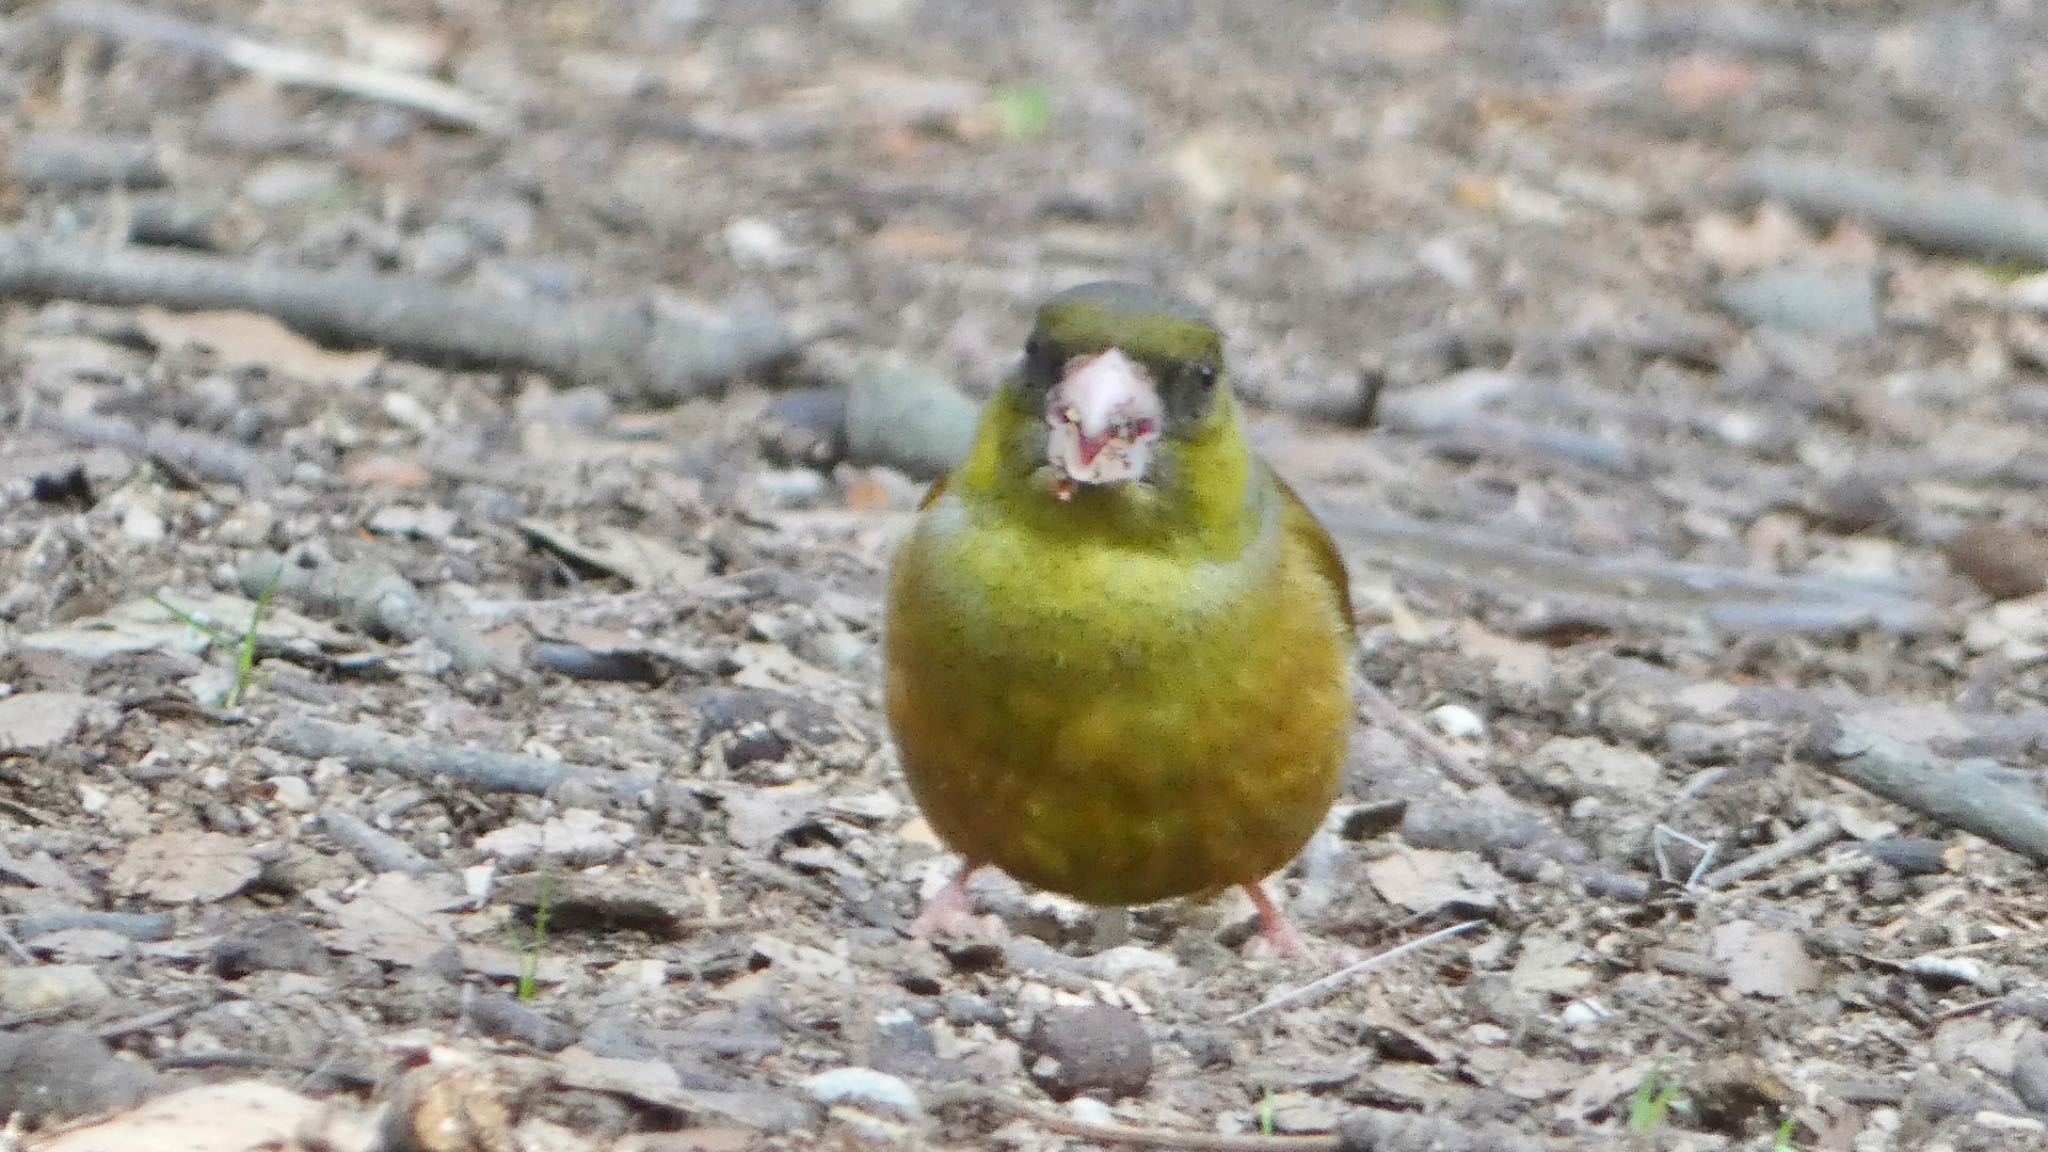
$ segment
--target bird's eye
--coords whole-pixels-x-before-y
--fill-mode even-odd
[[[1058,348],[1048,336],[1035,332],[1027,340],[1024,352],[1024,373],[1026,381],[1034,387],[1049,388],[1058,376],[1061,365]]]
[[[1218,376],[1218,369],[1210,363],[1197,362],[1188,366],[1186,371],[1189,381],[1197,388],[1205,391],[1214,387]]]

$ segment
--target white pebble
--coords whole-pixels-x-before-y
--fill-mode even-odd
[[[106,790],[91,784],[78,784],[76,789],[79,796],[81,809],[88,815],[97,815],[107,808],[112,798]]]
[[[281,806],[291,811],[302,812],[309,810],[314,802],[312,788],[306,780],[297,776],[282,776],[271,779],[274,799]]]
[[[1178,963],[1174,957],[1163,952],[1134,945],[1120,945],[1100,953],[1094,960],[1103,979],[1113,984],[1119,984],[1134,974],[1144,972],[1166,975],[1178,970]]]
[[[1425,714],[1431,725],[1447,737],[1459,740],[1483,740],[1486,735],[1486,723],[1471,709],[1461,704],[1444,704]]]
[[[139,504],[132,504],[126,510],[122,518],[122,531],[129,539],[143,543],[154,543],[162,540],[166,534],[165,520],[155,510]]]
[[[1600,1023],[1609,1014],[1596,1003],[1584,1000],[1575,1000],[1565,1006],[1561,1014],[1561,1020],[1566,1029],[1576,1029],[1588,1027]]]
[[[915,1093],[906,1082],[895,1076],[860,1067],[845,1067],[814,1075],[803,1082],[804,1089],[819,1103],[828,1107],[843,1104],[880,1108],[892,1112],[905,1119],[916,1119],[922,1116],[922,1107]]]
[[[1112,1125],[1118,1123],[1116,1116],[1108,1105],[1093,1097],[1079,1096],[1068,1102],[1068,1111],[1074,1119],[1083,1123],[1099,1125]]]

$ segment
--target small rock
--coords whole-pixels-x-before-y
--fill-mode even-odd
[[[1471,708],[1457,704],[1445,704],[1431,710],[1425,717],[1431,725],[1448,738],[1456,740],[1479,741],[1486,737],[1486,724]]]
[[[1724,308],[1754,325],[1817,335],[1851,338],[1873,336],[1879,328],[1878,289],[1875,273],[1868,268],[1842,269],[1811,266],[1774,269],[1738,279],[1723,287],[1719,301]]]
[[[458,523],[458,516],[453,510],[437,506],[419,507],[400,505],[382,507],[372,515],[366,526],[372,534],[388,536],[400,536],[426,540],[444,540],[453,534]]]
[[[81,965],[45,965],[26,967],[0,968],[0,1009],[12,1015],[32,1015],[93,1005],[107,1000],[112,993],[93,967]]]
[[[1147,973],[1162,976],[1170,975],[1180,967],[1178,961],[1167,953],[1140,946],[1127,944],[1110,948],[1094,957],[1093,962],[1102,979],[1112,984],[1122,984],[1133,975]]]
[[[2048,588],[2048,536],[1994,523],[1977,523],[1963,530],[1949,541],[1944,551],[1954,569],[1972,581],[1995,600],[2015,599],[2034,595]]]
[[[1818,987],[1820,974],[1807,952],[1799,934],[1791,930],[1775,928],[1750,920],[1735,920],[1722,925],[1712,933],[1711,952],[1715,960],[1724,965],[1731,987],[1744,994],[1768,998],[1797,997]]]
[[[728,224],[724,231],[724,241],[735,262],[744,268],[768,270],[783,270],[794,266],[800,258],[800,253],[773,224],[756,217],[741,217]]]
[[[866,1068],[844,1067],[815,1075],[804,1081],[803,1086],[813,1099],[827,1107],[847,1104],[892,1113],[901,1119],[916,1120],[923,1115],[922,1106],[915,1093],[905,1081],[898,1077]]]
[[[1068,1102],[1068,1112],[1076,1120],[1086,1124],[1107,1125],[1118,1123],[1115,1113],[1108,1105],[1097,1099],[1090,1097],[1078,1097]]]
[[[103,1042],[84,1030],[68,1026],[35,1028],[0,1035],[0,1115],[18,1118],[32,1127],[87,1115],[124,1110],[140,1102],[148,1092],[155,1075],[145,1066],[119,1057]]]
[[[1143,1094],[1152,1073],[1151,1042],[1140,1019],[1128,1010],[1101,1005],[1080,1005],[1051,1008],[1037,1016],[1020,1052],[1030,1078],[1054,1100],[1064,1101],[1086,1093],[1110,1100]]]
[[[468,1001],[467,1014],[470,1021],[482,1035],[522,1043],[545,1052],[561,1051],[577,1041],[574,1029],[508,996],[487,992],[475,995]]]
[[[1533,781],[1572,799],[1591,797],[1615,800],[1632,800],[1653,796],[1662,786],[1662,769],[1654,758],[1635,750],[1615,746],[1591,737],[1559,737],[1549,740],[1521,762],[1522,771]]]
[[[955,389],[951,381],[933,369],[897,358],[880,358],[865,364],[849,385],[846,409],[846,439],[849,459],[858,464],[886,464],[923,480],[938,476],[963,457],[970,446],[978,416],[978,405]]]
[[[208,956],[208,965],[215,975],[228,980],[239,979],[260,971],[287,971],[318,975],[332,967],[326,947],[310,928],[298,920],[280,916],[242,925],[220,938]]]
[[[1851,474],[1827,485],[1819,494],[1812,509],[1812,516],[1822,527],[1838,533],[1853,534],[1893,524],[1900,514],[1876,480],[1868,476]]]
[[[311,786],[304,778],[296,776],[280,776],[271,779],[274,800],[282,807],[290,811],[299,812],[309,811],[314,805],[314,796]]]
[[[249,203],[258,208],[278,208],[303,204],[326,197],[343,186],[345,178],[339,166],[291,160],[278,160],[260,166],[243,184],[242,193]]]
[[[1952,987],[1967,984],[1991,996],[2001,995],[2004,990],[2003,983],[1997,973],[1971,957],[1921,956],[1908,962],[1905,969],[1924,982],[1937,987]]]
[[[2018,1041],[2010,1080],[2015,1091],[2026,1105],[2037,1112],[2048,1113],[2048,1037],[2037,1029],[2029,1029]]]
[[[0,754],[35,752],[49,749],[68,740],[77,729],[93,701],[93,697],[77,693],[55,692],[27,692],[0,700]]]
[[[1285,1136],[1333,1132],[1346,1107],[1341,1100],[1298,1092],[1276,1094],[1264,1106],[1268,1111],[1273,1132]]]
[[[166,534],[166,523],[160,513],[144,504],[138,503],[129,505],[123,514],[121,524],[123,534],[130,540],[139,543],[154,543],[162,541]]]

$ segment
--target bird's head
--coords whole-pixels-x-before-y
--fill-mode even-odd
[[[1221,335],[1197,308],[1151,287],[1123,282],[1104,281],[1081,284],[1050,297],[1039,308],[1018,379],[1018,399],[1041,406],[1045,427],[1046,463],[1054,471],[1055,491],[1065,498],[1081,487],[1153,482],[1162,449],[1192,437],[1212,413],[1224,373]]]

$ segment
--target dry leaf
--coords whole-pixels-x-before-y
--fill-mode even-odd
[[[131,842],[109,879],[115,888],[166,903],[211,902],[235,894],[256,878],[262,868],[241,839],[221,833],[169,832]]]
[[[1384,899],[1416,912],[1434,911],[1449,904],[1479,909],[1493,907],[1501,878],[1473,854],[1424,849],[1415,849],[1381,857],[1366,864],[1367,879]]]
[[[382,873],[375,878],[351,902],[338,908],[333,915],[335,930],[329,939],[339,948],[390,963],[413,966],[424,962],[456,941],[453,918],[446,913],[465,904],[468,899],[454,878],[440,875],[410,877],[400,873]]]
[[[1529,932],[1522,937],[1520,955],[1509,977],[1510,986],[1521,992],[1544,994],[1567,994],[1577,992],[1592,981],[1592,971],[1577,962],[1581,954],[1581,944],[1560,936],[1539,932]]]
[[[35,1152],[133,1152],[142,1148],[155,1152],[252,1152],[289,1146],[302,1127],[316,1122],[325,1105],[285,1089],[255,1080],[202,1086],[155,1099],[114,1118],[31,1145]]]
[[[654,538],[609,525],[600,525],[580,534],[560,526],[532,518],[519,520],[518,528],[550,550],[590,567],[622,577],[637,588],[664,587],[668,588],[687,587],[703,581],[709,574],[709,564],[704,558],[682,552]]]
[[[0,754],[41,751],[68,740],[81,723],[95,698],[84,694],[61,692],[30,692],[0,699]]]
[[[1796,996],[1818,987],[1819,974],[1796,931],[1774,928],[1749,920],[1737,920],[1721,925],[1713,934],[1710,948],[1714,959],[1725,966],[1730,984],[1739,993],[1770,998]]]
[[[137,311],[137,325],[160,350],[170,351],[192,346],[205,347],[230,368],[259,368],[276,375],[313,383],[358,387],[368,382],[382,362],[382,353],[373,350],[349,353],[331,352],[295,333],[274,318],[256,313],[229,311],[174,313],[148,306]]]

